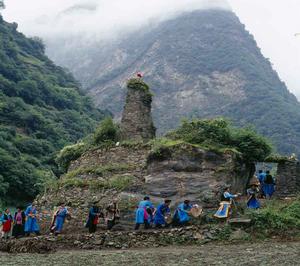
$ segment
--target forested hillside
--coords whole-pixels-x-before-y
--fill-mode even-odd
[[[101,111],[95,108],[90,98],[86,97],[70,74],[58,67],[44,55],[44,44],[38,39],[27,38],[17,31],[17,23],[7,24],[0,15],[0,201],[15,202],[27,202],[35,196],[46,180],[53,178],[58,171],[53,158],[57,151],[67,144],[75,142],[92,131],[104,115]]]
[[[154,93],[154,123],[160,132],[165,132],[171,128],[175,128],[183,117],[209,117],[224,116],[233,120],[236,125],[241,126],[253,124],[259,132],[270,138],[281,153],[289,154],[293,152],[300,154],[300,105],[295,96],[291,94],[273,69],[271,63],[263,56],[252,35],[248,33],[235,14],[225,10],[202,10],[183,14],[174,19],[164,22],[153,28],[145,28],[108,45],[96,43],[94,45],[90,43],[86,50],[82,46],[78,47],[79,54],[74,43],[74,50],[67,50],[60,46],[55,45],[55,40],[49,43],[49,53],[59,64],[67,66],[73,71],[74,75],[84,83],[87,90],[96,100],[99,105],[109,109],[118,117],[121,113],[124,100],[124,80],[137,71],[144,71],[145,79]]]

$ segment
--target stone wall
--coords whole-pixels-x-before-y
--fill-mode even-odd
[[[211,226],[188,226],[184,228],[178,228],[158,230],[136,231],[120,231],[116,232],[112,231],[100,231],[94,234],[85,234],[81,232],[75,231],[71,233],[57,236],[50,236],[48,235],[30,238],[13,239],[6,241],[0,239],[0,252],[21,253],[49,253],[61,250],[100,250],[111,249],[146,248],[160,247],[174,245],[200,245],[208,243],[212,241],[216,241],[222,233],[222,226],[216,226],[212,228]]]
[[[284,161],[286,162],[282,162],[278,163],[277,169],[276,182],[276,195],[280,197],[290,196],[294,196],[300,193],[300,163],[297,161]]]
[[[77,169],[80,167],[93,167],[111,165],[126,165],[131,166],[131,170],[135,170],[133,171],[140,176],[144,175],[145,171],[148,154],[150,153],[151,147],[146,145],[140,144],[136,144],[138,145],[112,147],[105,149],[101,149],[91,150],[85,153],[78,159],[70,164],[68,171],[72,171]]]
[[[140,140],[147,141],[154,138],[156,129],[154,127],[152,118],[151,111],[152,96],[148,87],[144,82],[139,79],[133,79],[128,82],[128,88],[125,106],[122,117],[121,124],[122,140]]]

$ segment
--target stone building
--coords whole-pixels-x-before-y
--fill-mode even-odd
[[[154,126],[151,113],[152,95],[148,86],[145,82],[138,78],[133,78],[128,81],[127,86],[128,91],[127,92],[126,102],[124,108],[121,124],[122,139],[125,140],[148,141],[155,138],[155,134],[156,130]]]
[[[295,160],[286,160],[288,161],[283,161],[278,163],[277,169],[276,180],[276,194],[281,197],[290,196],[296,196],[300,191],[300,162]]]

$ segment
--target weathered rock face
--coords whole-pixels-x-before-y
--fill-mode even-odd
[[[286,161],[284,162],[280,162],[277,167],[276,186],[276,195],[281,196],[279,197],[290,196],[294,196],[298,194],[300,190],[300,163],[297,161]]]
[[[107,149],[92,150],[87,152],[80,158],[71,164],[68,174],[61,178],[57,186],[50,189],[37,199],[42,212],[41,220],[46,230],[49,225],[54,206],[61,200],[65,201],[68,206],[73,218],[65,227],[65,231],[80,230],[84,230],[84,225],[91,202],[95,199],[99,200],[99,205],[104,208],[113,198],[118,197],[122,217],[120,229],[131,229],[133,225],[135,207],[145,194],[150,196],[155,205],[159,203],[165,198],[172,198],[172,208],[185,199],[188,198],[206,208],[217,208],[219,197],[217,193],[224,184],[232,184],[232,192],[243,192],[250,176],[251,169],[238,160],[234,153],[224,153],[220,154],[204,150],[189,144],[179,144],[156,151],[149,144],[130,145],[120,146]],[[123,184],[123,181],[129,179],[128,183]]]
[[[154,138],[156,130],[154,126],[151,114],[151,110],[152,96],[150,92],[149,88],[146,83],[139,79],[131,79],[127,85],[128,89],[127,96],[122,118],[121,123],[122,138],[125,140],[138,140],[147,141]]]
[[[164,149],[157,155],[150,154],[147,167],[148,174],[145,180],[145,189],[149,195],[160,198],[169,198],[176,202],[180,202],[187,198],[200,203],[205,207],[215,207],[219,199],[217,195],[225,184],[230,184],[233,192],[244,192],[247,184],[247,180],[251,174],[251,168],[239,161],[236,156],[232,153],[219,154],[211,151],[206,151],[197,147],[184,144]]]

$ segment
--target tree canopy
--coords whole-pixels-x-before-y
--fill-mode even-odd
[[[83,93],[74,79],[67,71],[55,65],[45,55],[43,42],[37,38],[27,38],[17,31],[16,23],[11,24],[1,20],[0,25],[0,163],[0,199],[10,202],[27,202],[33,199],[47,179],[53,178],[60,173],[54,159],[57,152],[66,145],[75,142],[93,131],[104,116],[103,112],[95,108],[91,99]]]

